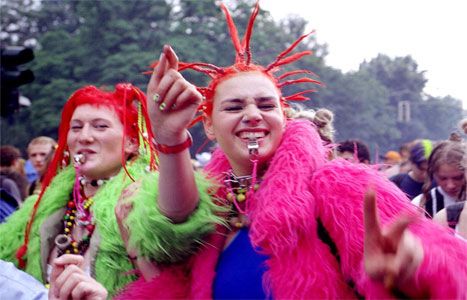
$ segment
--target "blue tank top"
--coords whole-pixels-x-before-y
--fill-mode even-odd
[[[213,292],[213,299],[267,299],[262,286],[262,278],[266,269],[265,260],[269,257],[254,250],[249,237],[247,228],[241,228],[234,239],[221,254],[219,258],[216,270],[217,273],[214,281]]]

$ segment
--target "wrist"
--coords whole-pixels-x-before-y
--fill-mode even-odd
[[[161,142],[161,140],[156,141],[155,137],[152,141],[154,147],[159,153],[168,154],[176,154],[183,151],[183,150],[187,149],[191,146],[193,141],[190,133],[187,129],[186,132],[186,137],[182,139],[179,138],[174,140],[173,137],[170,143],[165,143]]]

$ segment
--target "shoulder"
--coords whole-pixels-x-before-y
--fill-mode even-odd
[[[418,195],[411,200],[411,203],[417,206],[419,206],[423,196],[425,195],[422,194],[420,194]]]
[[[26,299],[48,299],[48,292],[46,288],[38,281],[34,278],[28,274],[18,269],[11,263],[0,260],[0,294],[1,298],[5,297],[5,299],[13,298],[17,300]]]
[[[433,219],[435,222],[444,226],[448,226],[447,218],[447,214],[446,209],[443,209],[434,215]]]

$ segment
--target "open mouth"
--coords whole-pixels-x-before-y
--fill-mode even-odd
[[[252,139],[256,140],[261,139],[268,135],[270,133],[266,131],[242,131],[237,134],[238,137],[246,141],[252,140]]]

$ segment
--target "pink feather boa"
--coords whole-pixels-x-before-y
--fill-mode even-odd
[[[267,260],[268,271],[264,274],[263,287],[276,299],[291,298],[295,299],[318,298],[355,298],[355,292],[347,284],[352,280],[357,291],[368,298],[394,298],[380,283],[370,280],[363,270],[363,195],[369,184],[376,186],[380,220],[383,225],[389,223],[402,212],[416,216],[419,220],[409,229],[421,239],[424,247],[425,258],[411,285],[410,296],[421,297],[466,299],[467,293],[464,283],[467,277],[467,244],[455,238],[445,229],[420,216],[402,192],[375,170],[367,166],[352,164],[342,160],[326,161],[326,152],[316,131],[308,121],[294,121],[289,123],[281,143],[271,161],[262,183],[248,209],[251,220],[250,235],[253,244],[260,247],[271,258]],[[204,247],[183,266],[162,267],[162,276],[148,283],[141,279],[129,285],[119,299],[179,298],[202,299],[212,298],[212,287],[218,257],[223,248],[226,229],[219,227],[217,232],[208,237]],[[206,170],[210,176],[220,179],[230,166],[224,153],[218,149],[214,153],[211,161]],[[340,264],[324,242],[318,237],[317,222],[319,218],[337,247],[340,260]]]

